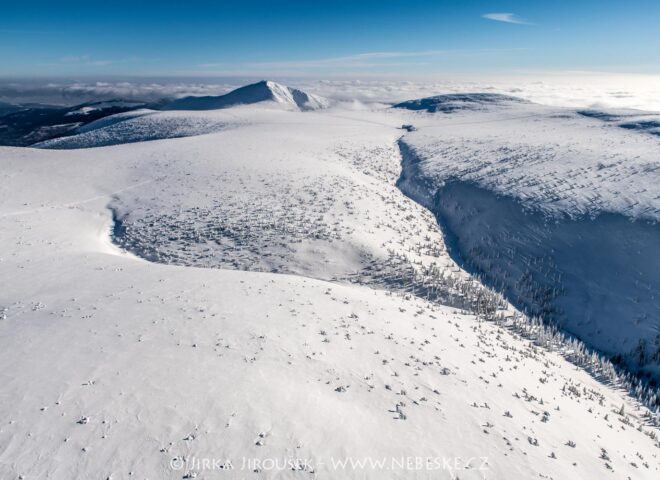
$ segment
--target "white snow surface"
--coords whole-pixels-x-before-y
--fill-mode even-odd
[[[162,112],[146,109],[139,110],[111,115],[77,128],[74,135],[60,137],[37,143],[33,147],[37,148],[60,149],[72,149],[87,148],[181,137],[200,135],[217,132],[230,127],[237,122],[232,114],[218,111],[202,112],[178,112],[174,111]]]
[[[557,321],[565,329],[607,354],[624,356],[624,360],[658,378],[660,370],[660,276],[657,266],[660,258],[660,139],[654,130],[658,114],[638,111],[576,110],[505,101],[500,106],[486,101],[482,108],[474,108],[471,98],[463,109],[452,95],[441,98],[449,104],[448,110],[434,98],[404,106],[417,109],[422,105],[441,113],[409,112],[407,122],[418,129],[406,135],[402,142],[407,158],[402,189],[437,214],[454,240],[454,255],[507,294],[529,313]]]
[[[440,296],[458,303],[481,290],[449,257],[433,214],[401,193],[395,185],[401,167],[396,142],[410,113],[330,110],[308,113],[255,107],[208,112],[147,113],[80,134],[94,138],[81,146],[105,145],[92,135],[123,135],[130,122],[186,120],[186,125],[221,123],[224,129],[206,135],[64,151],[0,147],[0,280],[0,413],[0,477],[5,478],[403,478],[658,478],[658,430],[645,424],[646,411],[619,389],[601,383],[565,359],[463,309],[442,305],[416,295],[435,271],[445,290]],[[461,160],[461,144],[471,132],[422,115],[412,118],[442,136]],[[304,469],[244,467],[243,461],[292,458],[310,463]],[[646,210],[630,201],[607,200],[625,212],[654,212],[655,199],[639,194]],[[424,127],[409,137],[438,156],[445,152]],[[646,156],[626,167],[609,158],[621,172],[640,177]],[[385,460],[385,467],[340,467],[336,462]],[[639,137],[626,146],[634,159],[652,145]],[[203,459],[232,463],[233,470],[208,470]],[[490,134],[476,152],[497,149],[497,138]],[[111,240],[113,231],[131,252],[156,261],[150,262],[118,248]],[[409,467],[432,458],[436,469]],[[566,176],[580,186],[587,174]],[[514,308],[502,303],[499,310],[510,316]],[[531,152],[541,152],[530,133]],[[590,151],[576,139],[570,147]],[[634,134],[612,128],[613,136]],[[130,131],[120,143],[136,139]],[[624,176],[619,188],[630,188]]]
[[[630,217],[660,220],[660,142],[657,136],[643,129],[620,128],[620,122],[608,122],[598,118],[590,118],[573,110],[529,104],[508,104],[502,108],[485,108],[481,110],[461,110],[448,115],[423,112],[411,115],[410,120],[418,130],[406,136],[405,142],[422,161],[419,166],[423,176],[437,183],[452,179],[474,182],[493,191],[524,201],[527,206],[537,208],[552,216],[595,215],[603,211],[620,213]],[[657,115],[638,113],[637,122],[642,118],[655,119]]]

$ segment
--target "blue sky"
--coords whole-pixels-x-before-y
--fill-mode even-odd
[[[426,0],[334,1],[167,1],[39,1],[23,2],[2,0],[0,20],[0,76],[145,75],[294,75],[325,76],[473,74],[572,71],[594,71],[660,73],[660,1],[634,0],[624,2],[608,0],[506,1],[499,2]]]

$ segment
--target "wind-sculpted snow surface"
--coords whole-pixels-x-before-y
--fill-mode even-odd
[[[419,166],[425,176],[440,182],[450,178],[471,181],[497,192],[524,200],[526,205],[543,211],[549,215],[595,215],[603,211],[617,212],[633,218],[660,220],[660,196],[656,187],[660,181],[660,144],[657,139],[566,111],[557,111],[538,106],[530,106],[512,111],[463,114],[446,118],[430,115],[416,117],[418,131],[406,136],[405,142],[421,162]]]
[[[291,118],[286,112],[264,112],[261,120],[216,137],[198,140],[197,153],[168,161],[160,178],[145,188],[116,195],[109,205],[114,215],[113,241],[126,250],[151,261],[176,265],[296,274],[327,280],[366,284],[416,294],[462,308],[476,309],[491,316],[505,305],[504,301],[460,271],[447,255],[433,216],[419,205],[402,195],[396,186],[400,161],[395,141],[399,132],[382,121],[396,122],[394,118],[367,121],[329,115]],[[348,126],[369,134],[363,141],[345,133]],[[254,138],[259,138],[260,148],[254,149]],[[211,148],[220,142],[222,150]]]
[[[559,325],[591,345],[636,369],[640,367],[653,377],[659,379],[660,353],[660,263],[660,142],[646,132],[623,128],[616,121],[599,116],[529,105],[514,109],[476,113],[461,112],[460,116],[418,115],[412,121],[419,129],[405,136],[402,145],[405,171],[399,184],[407,193],[432,209],[444,227],[454,258],[502,293],[519,308]]]
[[[130,112],[107,117],[79,128],[74,135],[56,138],[35,144],[34,147],[52,149],[68,149],[89,148],[147,141],[201,135],[220,131],[235,123],[235,119],[229,115],[218,112],[201,113],[193,112],[157,112],[149,110],[138,110]]]
[[[504,302],[497,303],[449,258],[433,215],[398,191],[399,160],[395,144],[401,119],[391,114],[278,112],[255,109],[238,111],[234,127],[209,135],[87,150],[2,149],[4,181],[0,183],[0,283],[0,381],[1,385],[0,472],[1,478],[264,478],[268,479],[549,478],[658,478],[658,435],[648,410],[617,389],[601,383],[551,349],[540,327],[525,322]],[[109,242],[112,219],[108,204],[115,210],[115,237],[126,238],[130,250],[158,262],[148,262],[122,252]],[[464,310],[438,304],[439,291],[463,300]],[[369,286],[317,280],[347,275]],[[498,314],[503,322],[484,322],[478,308]],[[513,325],[526,334],[541,332],[534,343],[510,331]],[[236,270],[232,268],[299,273],[318,278]],[[592,357],[581,356],[585,367],[598,365]]]

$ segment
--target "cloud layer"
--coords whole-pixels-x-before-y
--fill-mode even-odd
[[[165,98],[175,98],[190,95],[219,95],[242,83],[240,79],[214,82],[207,79],[203,81],[171,79],[141,80],[110,80],[85,82],[83,81],[58,79],[51,81],[0,80],[0,100],[8,102],[21,103],[39,103],[61,105],[70,105],[93,101],[118,98],[128,100],[151,102]]]
[[[645,110],[660,111],[660,76],[642,75],[611,75],[575,72],[570,74],[560,75],[478,78],[462,78],[437,80],[429,79],[402,80],[367,77],[363,79],[328,79],[322,80],[297,77],[276,77],[271,79],[339,101],[369,103],[389,103],[445,93],[486,92],[502,93],[521,97],[539,103],[560,106],[584,107],[636,108]],[[141,101],[153,101],[165,98],[175,98],[190,95],[220,95],[232,89],[262,79],[255,77],[239,78],[168,78],[111,80],[83,82],[73,81],[0,80],[0,101],[15,103],[35,102],[64,105],[117,98]]]

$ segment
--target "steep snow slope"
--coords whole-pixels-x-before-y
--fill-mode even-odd
[[[422,277],[414,273],[434,261],[445,283],[460,285],[470,282],[448,257],[430,214],[397,191],[396,116],[347,113],[305,114],[252,109],[235,111],[238,120],[233,129],[203,136],[65,152],[3,148],[0,217],[0,306],[0,345],[1,383],[0,472],[6,478],[214,478],[462,478],[591,478],[601,474],[617,478],[657,478],[659,465],[656,429],[645,425],[645,411],[619,391],[601,384],[554,352],[548,351],[474,315],[413,296],[289,275],[190,267],[198,263],[224,268],[223,255],[239,262],[234,268],[260,269],[261,265],[322,278],[362,269],[363,283],[378,284],[383,277],[419,294]],[[111,205],[136,253],[149,253],[149,243],[169,233],[156,260],[177,265],[147,262],[118,250],[111,242]],[[388,276],[365,273],[392,258]],[[281,265],[268,255],[280,247],[285,262]],[[370,264],[357,252],[386,256]],[[234,242],[225,248],[210,247],[211,240]],[[463,289],[463,297],[475,298],[477,290]],[[292,470],[286,459],[298,460],[300,469]],[[225,190],[239,196],[232,206]],[[343,251],[342,262],[328,264]]]
[[[164,105],[163,110],[209,110],[225,108],[237,105],[243,105],[264,102],[274,103],[281,107],[297,110],[314,110],[327,107],[328,103],[326,99],[270,81],[264,81],[241,87],[221,96],[186,97],[176,100]]]
[[[435,212],[450,238],[450,251],[459,262],[507,295],[510,300],[531,314],[544,317],[633,368],[640,366],[657,379],[660,372],[660,288],[660,225],[660,145],[656,137],[643,131],[621,128],[620,122],[605,121],[599,116],[529,104],[509,105],[504,108],[492,107],[479,111],[460,110],[450,115],[411,114],[408,123],[414,123],[418,130],[405,136],[402,145],[405,158],[401,188]]]

